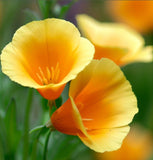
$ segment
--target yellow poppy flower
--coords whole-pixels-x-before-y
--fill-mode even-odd
[[[148,160],[150,159],[152,155],[153,145],[153,138],[149,132],[141,128],[141,127],[136,126],[134,127],[133,127],[128,135],[124,140],[122,146],[119,150],[111,152],[109,152],[102,154],[96,154],[97,160]]]
[[[153,1],[149,0],[130,0],[126,1],[120,0],[110,0],[106,1],[106,9],[107,7],[110,14],[114,19],[115,20],[125,23],[129,25],[134,28],[140,32],[146,33],[150,31],[153,31]]]
[[[80,29],[85,37],[86,37],[94,44],[95,48],[95,53],[94,57],[95,59],[108,58],[112,60],[117,64],[121,66],[132,62],[140,61],[147,62],[152,61],[152,53],[153,47],[151,46],[144,47],[144,39],[136,32],[127,26],[123,25],[124,24],[110,23],[101,23],[92,18],[88,16],[83,14],[84,15],[78,15],[77,17],[77,21],[80,28]]]
[[[2,71],[14,81],[24,86],[31,87],[37,89],[43,97],[50,100],[58,98],[63,90],[64,87],[67,82],[75,78],[78,73],[92,60],[94,52],[94,47],[87,39],[80,37],[80,34],[76,27],[68,21],[53,18],[40,21],[34,21],[23,26],[17,30],[11,42],[3,49],[1,57]]]
[[[110,60],[104,58],[100,60],[93,60],[75,79],[71,81],[69,93],[69,98],[60,108],[55,111],[51,117],[51,122],[54,127],[59,131],[66,134],[73,135],[77,135],[83,141],[85,145],[98,152],[110,151],[117,149],[121,146],[122,141],[127,134],[129,130],[128,124],[132,121],[133,116],[138,112],[136,97],[135,96],[128,81],[127,81],[119,67],[113,62]]]

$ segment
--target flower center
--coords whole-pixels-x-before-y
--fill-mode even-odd
[[[50,67],[46,66],[46,67],[42,69],[39,65],[38,70],[39,70],[37,74],[36,72],[37,78],[38,76],[39,82],[43,85],[47,85],[53,83],[58,83],[59,75],[60,74],[59,63],[57,63],[55,67]]]

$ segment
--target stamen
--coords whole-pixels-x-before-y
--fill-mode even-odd
[[[43,82],[42,79],[38,73],[36,73],[37,76],[40,81],[41,81],[41,82],[43,86]]]
[[[41,68],[39,66],[38,68],[39,70],[41,75],[40,76],[42,77],[42,81],[44,85],[49,83],[48,82],[48,81],[45,76]]]
[[[47,79],[50,80],[51,80],[51,73],[48,67],[46,67],[47,75]]]
[[[43,84],[41,85],[46,85],[52,83],[57,83],[59,76],[60,72],[59,67],[59,63],[58,62],[56,66],[54,70],[54,67],[49,68],[48,66],[44,67],[46,68],[46,70],[44,73],[41,67],[40,66],[38,67],[39,71],[39,73],[36,73],[36,75],[41,83]]]
[[[51,80],[55,79],[54,78],[54,69],[55,68],[51,67]]]

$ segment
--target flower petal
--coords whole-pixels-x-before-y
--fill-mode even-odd
[[[136,32],[127,26],[122,24],[116,23],[101,23],[90,17],[86,15],[83,14],[76,16],[78,24],[83,34],[94,44],[95,48],[95,52],[94,59],[108,58],[112,60],[117,64],[121,66],[132,62],[139,61],[148,62],[152,61],[151,48],[152,47],[146,47],[151,49],[143,49],[144,41],[144,40],[141,35]],[[148,52],[145,55],[144,52]]]
[[[111,151],[119,149],[121,147],[121,143],[129,131],[130,128],[127,126],[119,128],[106,129],[98,130],[94,131],[94,130],[88,133],[90,137],[90,139],[82,136],[79,136],[80,138],[84,143],[86,145],[90,148],[97,152],[101,152],[102,153],[106,151]]]
[[[107,152],[103,154],[96,154],[97,158],[97,159],[102,160],[100,159],[111,160],[121,160],[125,159],[125,155],[126,156],[126,160],[148,160],[151,158],[153,146],[153,140],[151,135],[152,134],[148,132],[150,131],[145,130],[141,127],[136,125],[137,126],[132,127],[129,133],[123,142],[123,143],[120,149],[113,152]]]
[[[148,46],[144,48],[139,50],[137,53],[132,56],[126,56],[121,59],[121,63],[125,63],[123,64],[127,63],[138,62],[152,62],[153,60],[153,46]]]
[[[48,85],[43,88],[40,88],[36,90],[45,98],[51,100],[55,99],[60,96],[60,95],[64,89],[65,85],[66,84],[61,85]]]
[[[68,81],[75,78],[79,72],[83,70],[85,67],[86,66],[90,63],[93,58],[95,50],[94,47],[91,42],[84,38],[81,38],[80,41],[78,48],[76,49],[73,55],[74,60],[75,58],[75,62],[71,67],[72,69],[71,70],[63,80],[62,83],[65,83],[63,82]]]
[[[51,122],[56,129],[61,132],[67,134],[72,135],[76,135],[80,134],[81,135],[83,134],[84,136],[87,135],[86,131],[83,125],[80,114],[71,96],[60,108],[55,111],[51,117]]]
[[[3,50],[1,55],[1,59],[2,69],[3,73],[4,73],[10,77],[10,79],[18,83],[23,85],[24,86],[30,86],[37,87],[39,86],[35,80],[31,77],[29,73],[33,72],[32,71],[27,65],[26,67],[26,63],[25,61],[22,57],[17,55],[17,51],[12,44],[13,43],[9,43]]]
[[[81,14],[76,17],[79,27],[81,30],[84,36],[88,38],[94,44],[98,46],[108,47],[112,47],[124,49],[128,49],[131,53],[136,51],[144,44],[144,40],[143,39],[140,35],[130,28],[124,25],[115,23],[101,23],[90,17],[84,14]]]
[[[124,76],[119,67],[114,63],[110,60],[104,58],[99,61],[98,60],[94,60],[78,75],[76,79],[71,82],[70,87],[69,95],[73,98],[77,106],[83,120],[83,124],[84,124],[86,128],[98,129],[107,128],[119,127],[124,126],[130,123],[133,117],[138,111],[136,98],[132,91],[131,86]]]
[[[134,28],[140,32],[146,33],[150,33],[148,32],[152,31],[153,25],[153,1],[147,0],[142,0],[130,1],[132,0],[127,1],[115,0],[117,1],[109,0],[107,1],[106,2],[106,6],[104,7],[108,8],[108,10],[110,14],[115,21],[119,21],[120,22],[125,23],[133,28]]]
[[[107,47],[95,46],[96,53],[94,57],[94,59],[97,59],[106,58],[106,57],[114,61],[116,64],[121,65],[125,63],[126,62],[122,62],[121,59],[125,57],[127,55],[128,51],[127,49],[116,48],[112,47]]]

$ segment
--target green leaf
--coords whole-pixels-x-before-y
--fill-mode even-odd
[[[33,90],[31,87],[28,92],[27,100],[26,105],[25,111],[24,124],[23,140],[23,160],[27,160],[29,153],[29,149],[28,151],[29,145],[29,132],[28,134],[29,130],[29,125],[30,113],[32,105],[33,97]]]
[[[34,132],[38,131],[47,126],[43,125],[39,125],[41,126],[37,126],[29,131],[30,134]]]
[[[17,131],[16,118],[16,104],[14,98],[12,98],[8,106],[7,111],[5,117],[5,121],[6,125],[8,128],[10,132],[11,132],[16,129]]]
[[[32,160],[35,160],[37,156],[38,143],[41,136],[45,136],[43,135],[49,131],[49,128],[45,128],[47,127],[46,126],[42,127],[40,130],[36,130],[39,131],[36,135],[34,139],[33,138],[33,143],[31,157]]]
[[[18,145],[19,140],[21,136],[21,132],[19,131],[17,127],[16,112],[16,103],[14,99],[12,98],[8,106],[5,117],[4,122],[5,120],[6,131],[8,142],[8,147],[11,147],[8,149],[12,152],[15,151]]]

